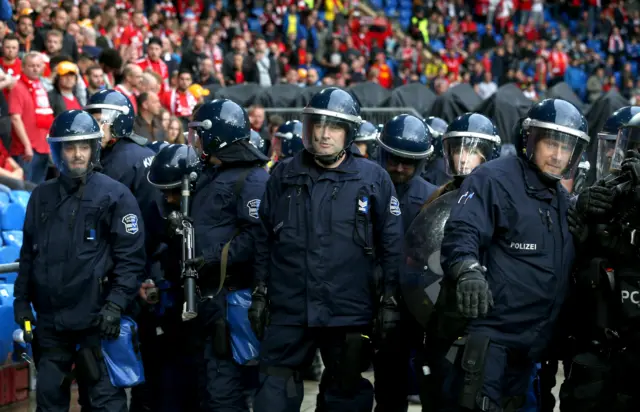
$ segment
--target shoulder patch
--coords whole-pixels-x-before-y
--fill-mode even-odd
[[[390,213],[395,216],[400,216],[401,214],[400,204],[397,198],[393,196],[391,196],[390,203]]]
[[[247,204],[248,212],[249,216],[255,219],[259,219],[259,215],[258,212],[261,200],[259,199],[251,199]]]
[[[124,224],[125,230],[127,233],[132,234],[136,234],[139,230],[138,219],[137,215],[133,214],[126,214],[122,219],[122,223]]]
[[[460,197],[457,203],[460,204],[466,204],[468,200],[472,199],[474,196],[475,195],[474,192],[470,192],[468,191],[463,194]]]

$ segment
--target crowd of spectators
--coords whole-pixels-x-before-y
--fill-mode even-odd
[[[531,100],[539,99],[552,84],[565,80],[585,102],[591,102],[608,89],[616,88],[628,99],[640,102],[640,80],[637,76],[640,53],[640,12],[617,0],[377,0],[361,1],[375,12],[371,15],[354,0],[177,0],[0,0],[0,89],[0,133],[11,156],[21,165],[37,156],[21,136],[21,127],[15,116],[34,103],[25,104],[24,93],[12,93],[27,62],[33,61],[35,77],[40,79],[54,116],[65,109],[82,107],[93,93],[105,88],[115,88],[129,96],[136,110],[136,132],[153,140],[182,139],[181,131],[197,103],[207,98],[213,86],[254,83],[266,88],[275,84],[348,86],[369,80],[389,89],[412,82],[423,82],[439,95],[458,83],[470,83],[482,99],[490,97],[502,84],[515,82]],[[397,23],[403,30],[393,30]]]

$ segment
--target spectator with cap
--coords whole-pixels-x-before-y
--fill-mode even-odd
[[[198,104],[204,103],[206,95],[207,96],[209,96],[210,92],[209,90],[204,88],[199,84],[193,84],[188,88],[188,92],[192,94],[195,98]],[[194,110],[195,112],[195,107]]]
[[[76,87],[78,80],[79,71],[77,66],[73,63],[69,61],[64,61],[56,65],[53,83],[53,89],[48,94],[50,103],[54,116],[56,116],[65,111],[74,109],[81,110],[82,106],[77,96]]]
[[[145,138],[149,141],[165,141],[165,132],[162,126],[162,122],[160,117],[162,108],[160,99],[156,93],[150,92],[142,92],[137,98],[137,105],[139,109],[139,112],[135,119],[133,129],[134,133]]]

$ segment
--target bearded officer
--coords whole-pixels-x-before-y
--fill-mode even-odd
[[[71,110],[60,114],[51,126],[48,139],[53,161],[61,175],[42,184],[34,190],[28,203],[24,227],[24,238],[20,256],[21,265],[15,288],[14,310],[17,323],[23,327],[26,319],[34,324],[31,303],[37,315],[38,325],[35,331],[34,352],[38,371],[36,397],[39,411],[68,411],[70,404],[70,375],[73,364],[79,385],[87,394],[87,405],[94,411],[128,411],[125,390],[112,386],[101,353],[101,339],[116,339],[119,335],[121,314],[138,293],[137,279],[145,270],[144,229],[136,199],[124,185],[94,170],[99,161],[102,133],[98,124],[91,115],[83,111]]]
[[[572,103],[557,99],[546,99],[532,106],[521,125],[522,149],[520,156],[507,156],[479,166],[464,181],[446,226],[441,250],[444,277],[438,303],[442,302],[452,320],[449,324],[465,325],[455,313],[467,319],[468,325],[446,354],[449,370],[445,375],[441,410],[515,411],[523,405],[532,370],[548,345],[567,293],[575,252],[566,217],[569,206],[569,197],[559,180],[571,176],[589,142],[586,119]]]

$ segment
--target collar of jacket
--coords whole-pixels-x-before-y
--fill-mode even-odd
[[[351,180],[355,178],[359,175],[359,171],[357,161],[350,151],[346,149],[345,158],[339,166],[335,168],[325,168],[320,177],[338,181],[347,180]],[[313,155],[304,150],[295,155],[287,165],[287,170],[284,171],[285,178],[291,178],[303,175],[309,175],[312,173],[311,169],[319,167],[315,162]]]
[[[554,195],[560,191],[560,181],[558,181],[552,186],[545,184],[540,177],[540,171],[536,170],[536,167],[528,160],[518,157],[518,162],[520,166],[525,185],[525,189],[528,194],[539,199],[552,199]]]

